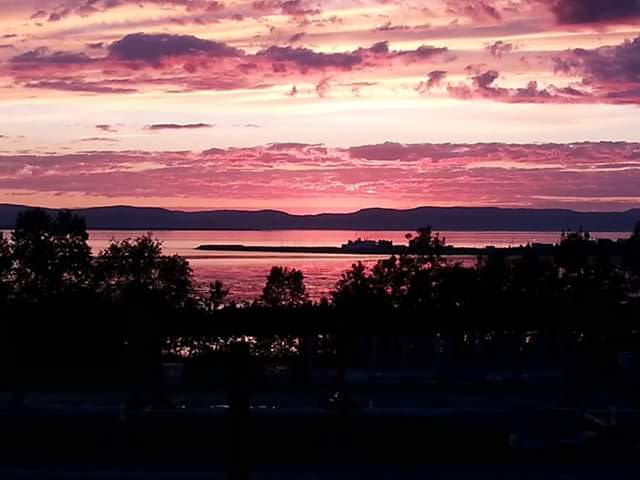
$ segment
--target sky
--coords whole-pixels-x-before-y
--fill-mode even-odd
[[[640,0],[0,0],[0,202],[68,208],[120,204],[188,209],[277,209],[294,213],[341,212],[370,207],[479,206],[621,210],[640,207]]]

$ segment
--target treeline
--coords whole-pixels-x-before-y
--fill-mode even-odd
[[[337,282],[329,298],[311,302],[305,286],[303,271],[275,266],[268,275],[262,295],[253,302],[236,305],[223,284],[215,281],[204,291],[198,286],[188,262],[180,256],[164,256],[161,243],[149,236],[113,242],[104,250],[93,254],[89,246],[85,220],[69,212],[60,211],[55,218],[40,209],[21,212],[10,238],[0,238],[0,320],[2,348],[8,364],[108,365],[144,353],[156,359],[169,355],[201,353],[220,347],[220,336],[259,334],[270,338],[262,351],[296,352],[297,336],[313,333],[381,334],[447,332],[451,335],[486,334],[548,330],[568,333],[584,341],[601,341],[605,335],[635,343],[640,301],[640,224],[628,239],[617,242],[597,242],[584,232],[565,233],[551,255],[529,246],[517,257],[508,257],[504,250],[478,259],[475,266],[466,266],[444,257],[445,241],[426,227],[409,238],[408,254],[381,260],[371,268],[355,263]]]

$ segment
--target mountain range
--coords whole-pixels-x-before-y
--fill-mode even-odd
[[[124,206],[111,206],[79,209],[73,211],[85,218],[90,229],[182,230],[283,230],[287,229],[344,230],[393,230],[412,231],[425,226],[432,226],[434,230],[447,231],[551,231],[576,230],[581,227],[587,231],[597,232],[610,231],[615,232],[632,231],[636,222],[640,221],[640,208],[617,212],[582,212],[564,209],[528,209],[465,207],[421,207],[403,210],[379,208],[362,209],[351,213],[327,213],[308,215],[296,215],[274,210],[249,211],[235,210],[184,211],[155,208]],[[0,228],[7,229],[13,228],[17,214],[28,207],[21,205],[0,204]],[[52,213],[55,209],[45,209]]]

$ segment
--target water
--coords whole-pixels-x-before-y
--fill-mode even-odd
[[[342,272],[358,261],[371,265],[384,256],[366,255],[299,254],[277,253],[219,252],[194,250],[200,244],[232,244],[278,246],[339,246],[347,241],[362,238],[375,240],[386,239],[398,244],[406,244],[405,232],[393,231],[319,231],[292,230],[288,231],[164,231],[152,232],[154,237],[162,241],[164,253],[181,255],[188,258],[198,282],[203,285],[218,279],[230,289],[232,297],[239,300],[254,298],[260,294],[269,269],[276,265],[291,267],[303,271],[307,288],[314,299],[329,293]],[[448,244],[463,247],[483,247],[489,245],[500,247],[517,246],[529,243],[556,243],[559,239],[559,234],[551,232],[441,232]],[[115,231],[90,231],[90,245],[95,253],[107,247],[110,241],[141,236],[145,231]],[[625,232],[605,232],[594,234],[595,238],[626,238],[630,234]],[[467,262],[475,260],[468,257]]]

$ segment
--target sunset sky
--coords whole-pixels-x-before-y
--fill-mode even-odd
[[[0,202],[60,207],[76,207],[123,204],[192,209],[216,208],[277,209],[293,212],[349,211],[372,206],[403,208],[425,205],[557,207],[585,210],[620,210],[640,206],[640,91],[640,0],[219,0],[0,0]]]

